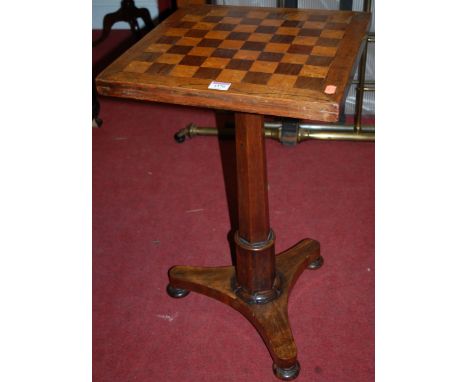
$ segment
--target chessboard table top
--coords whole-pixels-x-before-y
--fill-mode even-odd
[[[98,91],[104,95],[177,104],[330,122],[337,120],[363,47],[370,21],[370,14],[361,12],[278,8],[263,8],[203,5],[184,8],[177,11],[143,38],[101,73],[96,80]]]

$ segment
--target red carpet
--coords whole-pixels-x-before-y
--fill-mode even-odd
[[[222,159],[228,173],[231,153],[229,143],[220,146],[216,137],[198,137],[183,144],[174,143],[173,134],[190,122],[211,126],[215,124],[214,114],[208,110],[100,98],[103,128],[93,130],[93,380],[97,382],[212,381],[277,381],[271,370],[271,359],[260,337],[250,323],[234,310],[216,301],[194,293],[181,300],[171,299],[165,292],[168,268],[176,264],[218,266],[232,263],[227,235],[231,227],[227,197],[223,177]],[[307,236],[320,241],[325,262],[321,270],[304,272],[293,290],[289,305],[289,314],[302,368],[298,381],[357,382],[374,380],[374,143],[308,141],[289,149],[274,141],[267,141],[270,210],[271,224],[277,236],[276,248],[279,253]],[[95,64],[100,51],[95,47]]]

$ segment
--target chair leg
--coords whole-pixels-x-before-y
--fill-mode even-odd
[[[135,5],[134,0],[122,0],[120,8],[115,12],[105,15],[103,22],[103,30],[99,39],[92,43],[94,47],[107,38],[113,25],[118,22],[125,22],[129,23],[132,31],[139,38],[141,34],[137,19],[142,18],[144,22],[146,30],[150,30],[154,25],[149,10],[145,8],[137,8]]]

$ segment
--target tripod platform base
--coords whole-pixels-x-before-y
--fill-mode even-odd
[[[274,372],[277,377],[284,380],[293,380],[299,373],[299,365],[297,359],[297,351],[289,322],[287,308],[289,294],[301,273],[310,265],[320,259],[320,245],[316,240],[304,239],[291,248],[275,256],[276,264],[276,273],[282,280],[279,296],[272,301],[262,304],[247,303],[240,299],[232,288],[235,272],[234,266],[214,267],[175,266],[170,269],[168,291],[180,290],[197,292],[229,305],[239,312],[254,325],[267,347],[274,362]],[[172,297],[180,297],[174,294],[169,293]]]

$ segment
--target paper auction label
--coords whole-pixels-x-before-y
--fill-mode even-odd
[[[228,90],[231,85],[231,83],[227,83],[221,82],[212,81],[208,87],[209,89],[226,91],[227,90]]]

